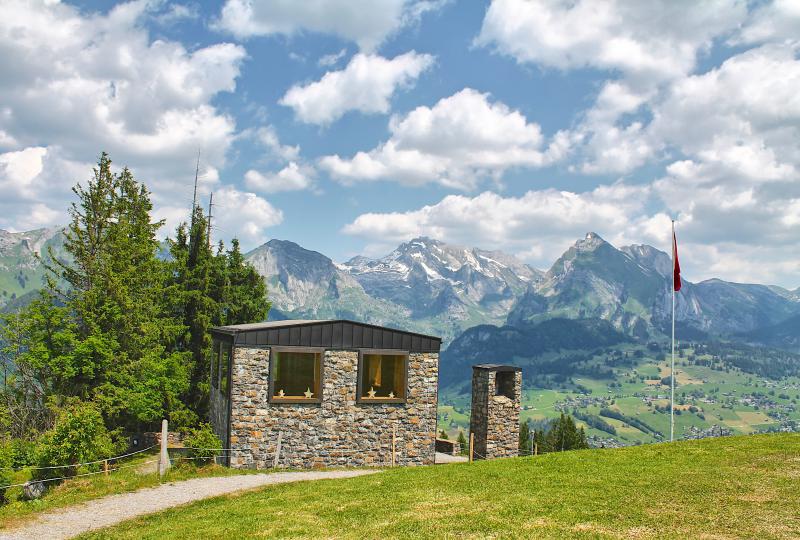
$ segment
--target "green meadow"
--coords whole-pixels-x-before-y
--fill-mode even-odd
[[[743,538],[797,538],[800,534],[800,434],[772,434],[751,436],[728,437],[614,449],[585,450],[484,462],[392,469],[375,475],[343,480],[329,480],[279,485],[239,495],[210,499],[124,523],[83,538],[359,538]]]

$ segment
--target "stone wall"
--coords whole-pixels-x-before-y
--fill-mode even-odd
[[[273,466],[279,435],[281,440],[279,467],[301,468],[331,466],[381,466],[390,464],[393,426],[395,430],[395,455],[397,465],[433,464],[437,414],[438,353],[413,353],[409,355],[408,398],[405,404],[356,404],[358,352],[351,350],[325,350],[323,363],[323,391],[321,404],[272,404],[268,401],[269,349],[236,347],[234,351],[232,377],[231,466],[239,468],[265,468]]]
[[[473,371],[472,388],[472,403],[470,423],[470,430],[474,438],[474,451],[476,459],[487,459],[518,456],[519,451],[519,424],[522,375],[521,371],[512,371],[514,379],[513,398],[502,395],[496,395],[497,371],[475,367]]]

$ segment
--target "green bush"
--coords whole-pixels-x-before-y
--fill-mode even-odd
[[[12,439],[10,445],[10,450],[12,461],[12,466],[15,468],[19,468],[31,466],[35,463],[36,455],[36,444],[34,441],[25,439]]]
[[[222,444],[220,440],[214,433],[209,423],[202,423],[198,428],[188,429],[184,438],[183,443],[188,449],[187,456],[198,465],[213,462],[214,456],[221,454]]]
[[[13,483],[13,472],[11,469],[13,466],[13,452],[11,442],[0,443],[0,502],[6,502],[6,488],[1,486],[6,486]]]
[[[55,467],[35,470],[33,477],[38,480],[53,478],[74,476],[78,471],[78,464],[102,459],[113,456],[116,449],[99,411],[92,403],[74,402],[58,412],[54,428],[40,436],[36,451],[36,463],[38,467]],[[102,467],[100,463],[87,467],[91,470],[98,470]]]

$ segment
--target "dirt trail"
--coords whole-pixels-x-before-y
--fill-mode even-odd
[[[374,470],[339,470],[335,471],[291,472],[207,478],[200,478],[164,484],[156,487],[105,497],[74,506],[55,510],[42,514],[35,520],[12,529],[0,531],[0,539],[12,539],[51,540],[71,538],[86,532],[111,526],[126,520],[207,498],[268,485],[310,480],[349,478],[379,472]]]

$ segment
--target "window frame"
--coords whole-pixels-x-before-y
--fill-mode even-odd
[[[408,382],[409,376],[409,364],[410,352],[405,350],[385,349],[359,349],[359,353],[357,371],[357,385],[356,404],[402,404],[407,403],[409,392]],[[385,397],[375,398],[364,397],[363,384],[364,355],[380,355],[403,356],[403,398],[389,398]]]
[[[269,352],[269,371],[268,398],[268,403],[273,404],[309,404],[316,405],[321,404],[323,400],[324,384],[324,371],[325,349],[316,347],[272,346]],[[308,398],[282,398],[274,396],[275,376],[274,378],[275,352],[311,353],[320,354],[320,360],[318,370],[319,390],[316,397]]]

